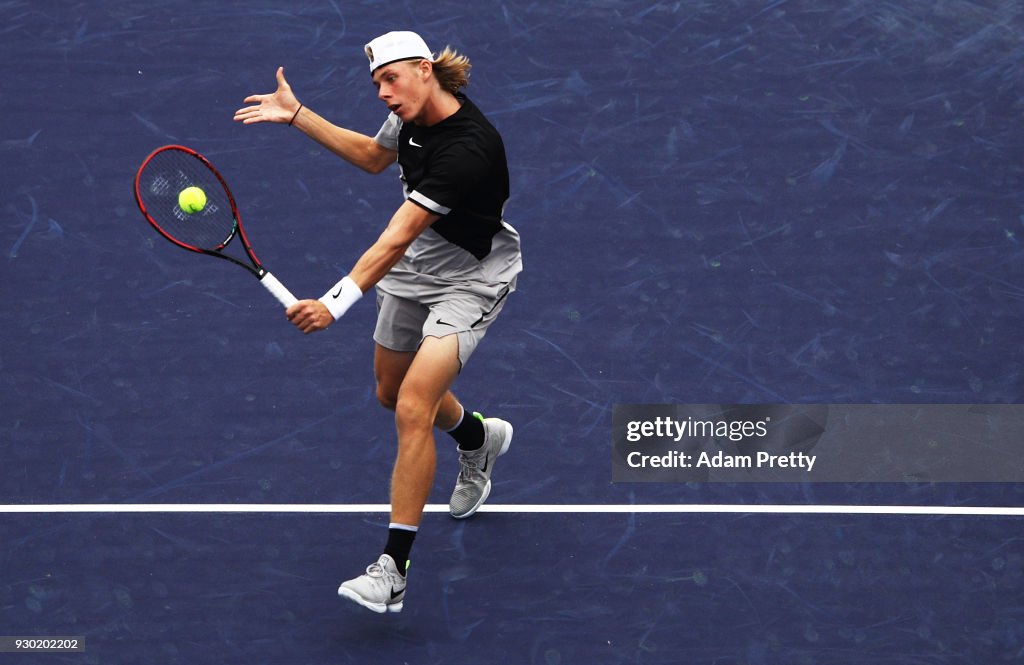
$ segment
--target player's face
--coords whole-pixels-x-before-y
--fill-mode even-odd
[[[379,69],[373,75],[374,84],[378,90],[378,97],[404,122],[415,122],[422,114],[424,106],[429,96],[429,88],[426,83],[425,70],[420,61],[391,63]]]

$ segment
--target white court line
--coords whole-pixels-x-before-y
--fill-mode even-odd
[[[694,514],[728,513],[734,514],[917,515],[948,516],[1024,516],[1024,507],[905,506],[863,505],[767,505],[699,504],[495,504],[482,506],[479,512],[553,514],[652,513],[671,514],[687,513]],[[0,514],[67,513],[330,513],[340,514],[361,513],[389,513],[389,504],[0,504]],[[429,504],[425,508],[426,513],[448,513],[449,507],[442,504]]]

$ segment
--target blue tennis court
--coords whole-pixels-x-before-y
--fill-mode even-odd
[[[828,1],[455,3],[189,3],[0,3],[0,53],[7,68],[0,90],[2,348],[0,352],[0,636],[81,636],[84,653],[0,654],[3,663],[698,663],[1012,663],[1024,656],[1024,485],[1017,483],[612,483],[612,409],[619,404],[1016,404],[1021,401],[1024,201],[1021,132],[1024,18],[1019,2]],[[525,268],[513,297],[454,387],[469,405],[513,422],[517,433],[484,510],[466,523],[450,519],[442,506],[457,472],[454,446],[440,436],[437,480],[413,555],[404,612],[380,617],[337,598],[337,584],[368,564],[384,544],[394,419],[373,397],[373,303],[361,302],[329,331],[304,338],[256,281],[235,266],[182,252],[157,236],[137,211],[131,190],[136,168],[155,147],[178,142],[206,154],[229,180],[256,253],[297,296],[316,297],[341,276],[378,235],[402,197],[397,172],[371,179],[285,126],[242,127],[231,116],[248,94],[272,91],[278,65],[304,103],[335,123],[373,135],[386,115],[367,74],[363,43],[390,29],[416,29],[434,49],[451,43],[474,62],[468,94],[504,135],[513,185],[505,216],[522,234]]]

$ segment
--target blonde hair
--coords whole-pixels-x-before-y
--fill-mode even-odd
[[[433,60],[433,72],[442,89],[454,95],[461,88],[468,85],[471,65],[468,57],[460,54],[447,45],[442,52]]]

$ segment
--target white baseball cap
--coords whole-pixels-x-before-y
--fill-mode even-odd
[[[392,31],[376,38],[365,45],[364,50],[370,62],[370,69],[371,73],[380,67],[397,61],[415,59],[426,59],[432,61],[433,55],[425,42],[417,33],[409,31]]]

